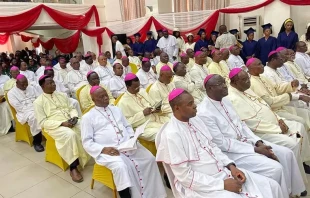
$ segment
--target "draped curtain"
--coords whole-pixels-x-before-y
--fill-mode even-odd
[[[134,19],[144,17],[146,13],[146,11],[145,0],[118,0],[120,1],[120,5],[121,11],[122,21],[126,21]]]
[[[212,10],[219,9],[224,7],[228,4],[228,0],[174,0],[174,11],[177,12],[186,12],[193,11],[208,10]]]

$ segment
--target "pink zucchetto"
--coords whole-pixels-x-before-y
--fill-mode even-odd
[[[204,86],[214,75],[215,74],[211,74],[207,76],[206,77],[204,80]]]
[[[180,62],[177,62],[173,63],[173,68],[175,68],[178,64]]]
[[[23,79],[21,78],[26,77],[22,74],[18,74],[16,78],[16,80]]]
[[[229,47],[229,50],[232,50],[235,45],[233,45]]]
[[[88,78],[90,74],[95,73],[97,72],[91,70],[91,71],[88,72],[86,76]]]
[[[146,62],[150,61],[150,59],[145,57],[143,57],[142,60],[142,62]]]
[[[47,68],[46,66],[44,70],[53,70],[53,67],[49,66],[47,66]]]
[[[268,54],[268,58],[269,57],[274,54],[278,52],[275,50],[273,51],[272,51]]]
[[[212,55],[217,51],[219,51],[217,49],[213,49],[211,52],[211,56]]]
[[[138,77],[136,75],[132,73],[128,73],[125,77],[124,81],[129,81],[134,79]]]
[[[90,90],[90,94],[94,93],[97,89],[101,88],[101,86],[95,85],[96,86],[92,86]]]
[[[165,28],[161,30],[163,31],[161,32],[167,32],[169,31]]]
[[[195,57],[199,56],[202,52],[203,51],[196,51],[194,55],[194,57]]]
[[[16,71],[20,69],[16,66],[12,66],[10,69],[10,71]]]
[[[84,56],[84,58],[90,57],[92,55],[90,53],[86,53]]]
[[[177,88],[173,90],[169,93],[168,100],[169,102],[176,98],[177,96],[181,95],[184,91],[184,89],[178,88]]]
[[[284,50],[288,49],[284,47],[278,47],[276,50],[276,52],[279,52],[283,50]]]
[[[224,50],[229,50],[227,48],[223,48],[219,51],[222,52],[226,51]]]
[[[240,68],[234,68],[230,71],[229,76],[230,80],[231,79],[242,71],[244,71]]]
[[[127,56],[122,56],[122,60],[128,58]]]
[[[184,57],[188,55],[187,54],[183,52],[180,56],[180,57]]]
[[[251,58],[249,59],[248,59],[246,63],[246,67],[248,67],[257,59],[255,58]]]
[[[167,65],[165,65],[161,67],[160,71],[171,71],[171,68]]]
[[[38,79],[41,80],[45,78],[50,76],[47,75],[43,75]]]

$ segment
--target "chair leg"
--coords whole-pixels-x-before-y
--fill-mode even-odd
[[[114,194],[114,198],[117,198],[117,190],[115,189],[113,190]]]
[[[94,187],[94,179],[92,179],[91,184],[91,189],[95,188]]]

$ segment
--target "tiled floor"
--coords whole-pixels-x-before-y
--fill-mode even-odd
[[[45,153],[38,153],[26,143],[22,142],[15,142],[15,133],[11,133],[0,137],[0,198],[11,198],[9,197],[18,198],[112,198],[112,190],[111,190],[100,183],[96,182],[93,190],[90,189],[91,176],[94,162],[92,160],[82,172],[84,177],[84,182],[80,183],[75,183],[72,181],[68,171],[64,172],[56,166],[45,161]],[[169,198],[173,197],[170,190],[166,189]],[[310,183],[306,186],[308,191],[310,194]],[[310,181],[310,174],[307,179]]]
[[[112,191],[101,183],[95,182],[94,189],[90,190],[90,185],[94,161],[89,162],[83,171],[84,181],[81,183],[76,183],[72,181],[68,171],[64,172],[56,166],[45,161],[45,152],[38,153],[26,143],[22,142],[15,142],[15,133],[11,133],[0,137],[0,198],[11,198],[9,197],[18,198],[112,198]],[[168,198],[173,198],[171,190],[167,189]]]

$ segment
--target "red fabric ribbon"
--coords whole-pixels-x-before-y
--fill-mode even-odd
[[[0,34],[0,45],[2,45],[6,43],[7,43],[7,42],[9,38],[10,34],[6,34],[8,33],[4,34]]]
[[[222,13],[226,13],[230,14],[235,13],[240,13],[249,12],[263,7],[268,5],[274,1],[275,0],[267,0],[264,2],[253,6],[241,8],[225,8],[218,10]]]
[[[282,0],[280,1],[289,5],[310,5],[310,1],[308,0]]]
[[[21,40],[24,42],[27,42],[31,40],[32,39],[34,38],[32,37],[31,37],[21,34],[17,34],[21,36]]]

